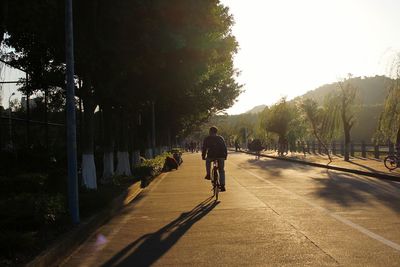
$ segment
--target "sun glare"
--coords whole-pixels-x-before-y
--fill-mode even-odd
[[[236,21],[233,31],[240,45],[240,50],[235,59],[235,67],[241,70],[240,82],[245,85],[245,91],[234,106],[227,111],[230,115],[244,112],[259,104],[271,104],[286,95],[289,99],[314,89],[324,84],[334,82],[350,73],[356,76],[370,76],[387,74],[389,61],[388,52],[400,47],[400,38],[396,30],[400,25],[400,20],[393,10],[400,10],[400,2],[389,0],[380,1],[376,0],[305,0],[301,1],[295,0],[270,1],[260,0],[244,1],[240,0],[221,0],[223,4],[229,7]]]

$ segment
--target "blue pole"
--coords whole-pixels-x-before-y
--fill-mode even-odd
[[[70,214],[74,224],[78,224],[80,220],[79,215],[78,189],[77,168],[77,156],[76,133],[76,124],[75,101],[74,62],[73,39],[73,23],[72,0],[66,0],[65,19],[66,55],[66,90],[67,96],[66,100],[67,116],[67,144],[68,166],[68,198]]]

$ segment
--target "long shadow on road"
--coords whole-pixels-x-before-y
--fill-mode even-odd
[[[180,216],[157,231],[153,233],[144,235],[133,242],[120,251],[104,264],[101,266],[149,266],[159,259],[163,255],[198,221],[208,214],[213,209],[220,203],[216,202],[211,197],[204,200],[190,211],[182,213]]]
[[[320,173],[316,178],[315,173],[310,173],[310,178],[319,185],[315,190],[314,195],[334,202],[346,207],[359,203],[368,203],[372,205],[374,201],[378,201],[396,212],[400,212],[400,183],[389,181],[369,179],[366,180],[358,178],[360,176],[349,173],[326,170],[320,169]],[[248,169],[249,165],[257,166],[270,174],[269,179],[282,177],[284,170],[290,169],[302,172],[306,172],[318,168],[279,160],[257,160],[253,158],[243,163],[239,164],[239,167]]]
[[[254,159],[249,159],[244,163],[239,164],[240,169],[241,168],[248,169],[248,164],[250,164],[258,167],[264,169],[262,170],[266,171],[274,177],[276,178],[280,176],[284,170],[292,169],[293,170],[306,171],[315,168],[308,165],[299,164],[281,160],[275,159],[260,160]]]
[[[357,178],[357,176],[349,173],[334,172],[327,170],[328,179],[320,177],[318,178],[313,178],[313,180],[321,185],[315,193],[318,196],[335,202],[343,206],[350,206],[357,203],[369,203],[372,205],[372,201],[379,201],[396,212],[400,212],[400,184],[395,182],[369,179],[367,180]]]
[[[380,172],[379,170],[375,169],[364,164],[361,164],[353,161],[349,161],[349,163],[363,168],[368,171],[375,173],[376,172]]]

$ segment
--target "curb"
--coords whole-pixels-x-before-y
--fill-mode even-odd
[[[25,266],[32,267],[39,267],[58,266],[74,251],[101,226],[111,219],[114,216],[123,208],[139,196],[143,189],[141,181],[139,181],[128,187],[122,194],[117,197],[106,207],[101,211],[85,220],[68,232],[58,238],[59,240],[49,248],[40,254]],[[158,179],[159,175],[150,180]]]
[[[323,168],[352,173],[371,177],[381,179],[395,181],[400,182],[400,177],[383,173],[375,172],[370,172],[352,169],[345,168],[332,165],[326,165],[318,163],[312,162],[303,161],[291,158],[280,157],[267,155],[260,154],[260,157],[264,157],[281,160],[287,161],[299,164],[308,165],[310,166]],[[237,151],[239,152],[252,155],[256,155],[256,154],[252,152],[242,151]]]

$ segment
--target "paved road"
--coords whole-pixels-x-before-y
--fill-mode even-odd
[[[284,157],[286,158],[309,162],[317,163],[321,164],[356,170],[373,173],[377,173],[394,176],[396,177],[400,177],[400,169],[396,169],[391,171],[386,168],[384,164],[384,157],[380,159],[370,158],[354,157],[350,157],[350,161],[344,161],[342,156],[336,155],[331,155],[332,162],[330,162],[326,154],[305,154],[297,152],[290,152]],[[262,151],[261,153],[269,156],[278,157],[277,151],[269,150],[267,151]]]
[[[88,240],[65,262],[65,266],[218,266],[400,266],[400,183],[386,181],[271,159],[256,160],[250,155],[231,153],[227,163],[227,192],[221,193],[219,203],[210,199],[211,192],[209,182],[205,181],[203,167],[199,154],[184,154],[184,164],[179,170],[164,174],[156,180],[132,203]]]

